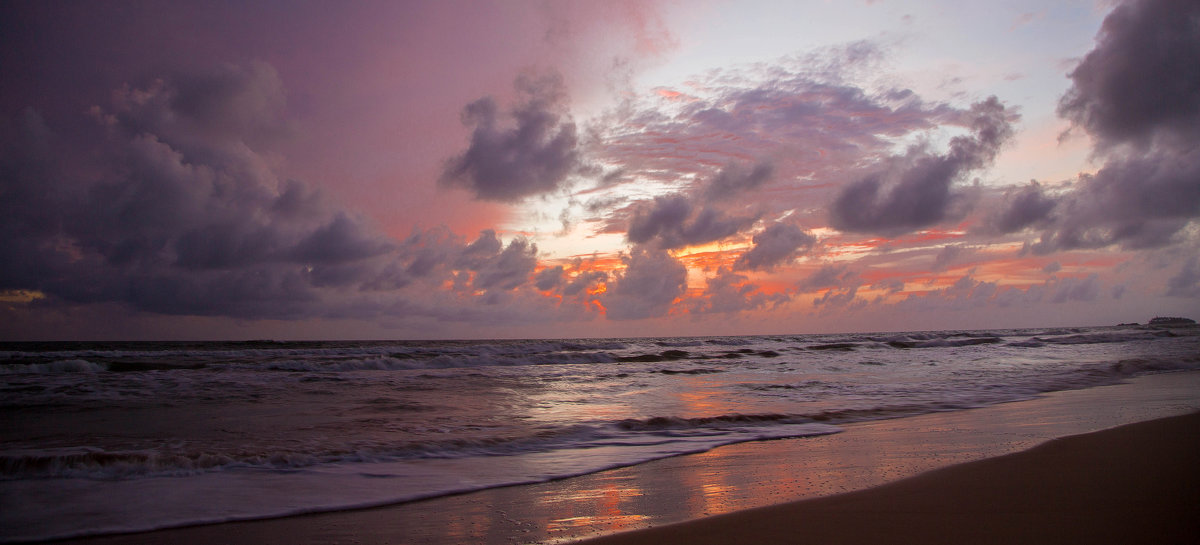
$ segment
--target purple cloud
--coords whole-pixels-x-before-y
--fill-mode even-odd
[[[931,269],[934,271],[943,271],[949,268],[951,264],[970,254],[970,250],[961,245],[957,245],[947,244],[942,247],[935,256]]]
[[[754,246],[739,257],[734,266],[734,270],[770,270],[777,266],[789,263],[799,255],[813,246],[816,242],[816,238],[796,225],[785,222],[775,222],[753,237]]]
[[[575,123],[564,113],[565,93],[560,75],[552,74],[536,78],[528,76],[517,77],[515,86],[523,101],[509,112],[510,124],[491,97],[482,98],[466,106],[462,115],[464,124],[473,129],[468,150],[447,161],[441,179],[444,184],[461,186],[471,191],[478,199],[506,202],[514,202],[526,197],[555,191],[565,184],[569,175],[582,166]]]
[[[1061,278],[1048,281],[1046,285],[1054,290],[1049,299],[1051,303],[1063,303],[1071,301],[1093,301],[1099,294],[1100,290],[1099,277],[1095,272],[1081,279],[1073,278]]]
[[[827,264],[822,266],[798,285],[801,290],[807,291],[819,288],[842,286],[845,282],[855,276],[854,272],[849,270],[848,265],[835,265]]]
[[[782,212],[796,207],[800,199],[811,200],[813,191],[858,165],[879,161],[888,156],[895,139],[944,124],[960,124],[963,113],[947,104],[922,102],[910,89],[893,89],[871,92],[843,80],[845,75],[880,58],[880,49],[866,42],[847,47],[824,50],[808,57],[787,59],[769,68],[755,66],[722,70],[703,76],[676,98],[630,101],[627,106],[600,120],[596,128],[599,144],[593,149],[599,159],[621,166],[621,172],[606,183],[611,184],[651,181],[670,186],[711,203],[717,201],[752,202],[766,212]],[[745,190],[770,188],[769,199],[766,192]]]
[[[519,238],[510,241],[507,247],[491,256],[480,264],[476,270],[476,275],[472,284],[476,289],[493,289],[512,290],[526,283],[537,265],[537,246],[523,239]]]
[[[1200,260],[1195,256],[1191,256],[1184,264],[1179,273],[1168,280],[1166,295],[1170,296],[1181,297],[1200,298]]]
[[[534,280],[534,284],[538,290],[545,291],[550,291],[561,287],[564,281],[565,273],[564,267],[560,265],[558,266],[545,268],[536,274]]]
[[[607,315],[610,319],[621,320],[648,318],[666,315],[675,299],[685,293],[687,272],[686,267],[663,250],[636,245],[624,259],[627,268],[611,284],[602,301],[607,310]]]
[[[833,226],[841,231],[891,234],[906,233],[959,216],[961,212],[955,212],[964,199],[951,186],[971,171],[988,165],[999,152],[1000,148],[1013,134],[1012,123],[1017,117],[994,97],[972,105],[966,114],[972,134],[953,138],[946,153],[938,155],[920,147],[910,149],[906,155],[889,159],[884,168],[845,186],[831,205],[830,220]]]
[[[791,299],[785,294],[768,294],[761,292],[756,284],[749,282],[747,277],[721,266],[715,276],[708,279],[704,294],[692,302],[692,311],[702,313],[733,313],[762,308],[783,303]]]
[[[71,139],[58,137],[35,111],[28,110],[0,129],[0,212],[6,215],[0,230],[0,290],[32,290],[45,294],[44,305],[115,303],[139,311],[181,315],[208,315],[250,318],[371,317],[395,311],[424,312],[437,319],[483,319],[501,310],[493,304],[505,300],[508,311],[553,312],[526,299],[541,297],[527,288],[537,265],[537,247],[520,237],[504,243],[489,229],[471,243],[441,227],[417,232],[402,242],[386,236],[361,217],[330,205],[320,192],[299,181],[278,179],[267,156],[272,138],[288,130],[279,113],[285,99],[276,71],[261,63],[176,74],[117,91],[111,105],[93,108],[88,124],[72,127]],[[435,302],[443,291],[450,299]]]
[[[1039,241],[1030,247],[1038,254],[1077,248],[1098,248],[1116,245],[1130,249],[1162,247],[1180,241],[1186,227],[1200,216],[1200,153],[1195,144],[1200,136],[1200,65],[1193,61],[1200,56],[1200,4],[1167,0],[1148,0],[1123,3],[1106,17],[1095,47],[1071,73],[1072,86],[1060,101],[1059,113],[1096,138],[1098,155],[1107,161],[1094,175],[1082,175],[1071,190],[1048,202],[1049,197],[1031,195],[1023,207],[1014,202],[1013,222],[1003,226],[1018,228],[1024,224],[1044,227]]]
[[[1001,233],[1012,233],[1044,223],[1048,219],[1058,203],[1056,199],[1046,194],[1041,185],[1035,181],[1031,181],[1029,185],[1008,190],[1005,200],[998,212],[990,216],[986,222],[986,229],[992,232]]]
[[[626,234],[628,240],[635,244],[656,243],[660,248],[671,249],[717,241],[734,235],[751,226],[758,218],[754,216],[730,216],[714,208],[706,206],[697,211],[687,197],[678,194],[659,197],[635,209]]]
[[[768,182],[774,172],[774,167],[770,163],[761,162],[748,169],[736,163],[730,163],[720,170],[703,188],[702,195],[707,201],[714,201],[730,197],[739,193],[757,188]]]
[[[1103,149],[1119,144],[1131,144],[1144,148],[1169,136],[1180,144],[1193,146],[1200,134],[1200,62],[1200,5],[1190,0],[1137,0],[1119,4],[1105,19],[1097,38],[1097,45],[1070,74],[1073,85],[1060,101],[1059,113],[1096,137]]]

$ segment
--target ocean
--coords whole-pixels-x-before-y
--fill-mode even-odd
[[[84,342],[0,343],[0,541],[13,542],[124,532],[377,506],[513,484],[541,482],[705,450],[730,443],[839,433],[847,423],[965,409],[1028,399],[1049,392],[1113,384],[1143,374],[1200,369],[1200,328],[1113,327],[775,336],[549,340],[310,342]]]

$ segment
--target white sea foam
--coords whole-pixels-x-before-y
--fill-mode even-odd
[[[74,373],[94,373],[108,370],[106,365],[81,359],[65,359],[42,363],[33,363],[25,364],[19,363],[0,365],[0,374],[24,374],[28,373],[39,374]]]

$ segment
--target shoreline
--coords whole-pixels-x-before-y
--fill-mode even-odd
[[[588,538],[875,487],[943,467],[1026,450],[1047,440],[1200,410],[1200,371],[1141,376],[1124,384],[1056,392],[1035,399],[980,408],[845,425],[846,431],[832,436],[741,443],[694,454],[545,483],[500,488],[364,510],[330,512],[299,516],[53,541],[59,543],[130,545],[171,541],[183,543],[423,543],[433,545],[453,543],[566,543]]]
[[[579,545],[720,544],[741,542],[852,545],[880,543],[910,544],[1065,543],[1121,544],[1129,543],[1192,544],[1200,532],[1200,468],[1193,462],[1200,445],[1200,411],[1189,414],[1134,423],[1090,433],[1059,438],[1021,452],[947,467],[870,489],[759,508],[587,540]]]

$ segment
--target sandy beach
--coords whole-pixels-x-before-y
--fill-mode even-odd
[[[608,534],[603,543],[698,542],[701,533],[718,542],[882,542],[938,542],[1065,542],[1081,539],[1168,543],[1196,533],[1198,431],[1200,417],[1166,418],[1200,411],[1200,373],[1188,372],[1140,377],[1126,384],[1054,393],[1037,399],[984,408],[846,425],[846,432],[824,437],[747,443],[548,483],[501,488],[380,508],[80,539],[73,543],[125,545],[156,543],[361,543],[365,544],[566,543]],[[1138,422],[1147,424],[1121,429],[1112,428]]]
[[[587,545],[774,543],[868,544],[1103,543],[1194,543],[1200,535],[1200,467],[1196,462],[1200,447],[1200,412],[1054,440],[1024,452],[945,468],[888,485],[857,492],[722,515],[701,520],[588,540]]]

